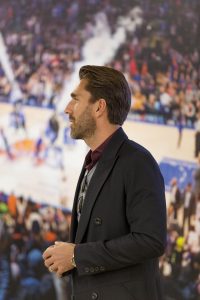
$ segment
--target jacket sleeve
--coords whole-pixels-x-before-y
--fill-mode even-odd
[[[124,176],[124,183],[126,194],[126,217],[131,231],[127,234],[114,239],[94,242],[90,242],[76,245],[75,250],[75,260],[79,275],[91,275],[97,273],[120,269],[143,262],[145,260],[161,256],[164,252],[166,241],[166,212],[164,186],[163,179],[157,164],[149,154],[140,153],[129,165]]]

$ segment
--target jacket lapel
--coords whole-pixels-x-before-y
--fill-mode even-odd
[[[107,162],[102,162],[101,164],[97,166],[96,170],[90,182],[86,195],[84,202],[84,204],[81,217],[79,222],[75,240],[76,243],[80,243],[82,239],[88,224],[90,217],[90,215],[96,199],[102,187],[114,165],[115,161],[116,160],[111,160]]]
[[[97,167],[93,176],[91,180],[87,191],[81,216],[78,226],[75,239],[75,243],[80,243],[84,236],[90,218],[91,212],[96,200],[98,195],[104,184],[106,180],[113,168],[117,160],[119,150],[124,141],[127,137],[122,129],[120,128],[113,137],[106,148],[101,158],[98,163]],[[77,197],[80,185],[80,178],[77,186],[78,192],[76,189],[76,195],[75,199],[76,199],[74,206],[76,207],[77,203]]]

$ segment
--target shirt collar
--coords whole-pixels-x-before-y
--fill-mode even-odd
[[[111,139],[118,129],[115,132],[109,136],[104,142],[93,151],[91,149],[87,154],[85,160],[85,168],[89,171],[91,170],[98,161],[100,158],[104,150],[108,144]]]

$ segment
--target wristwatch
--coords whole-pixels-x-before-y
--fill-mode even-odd
[[[76,265],[74,257],[74,252],[71,260],[71,263],[74,268],[76,268]]]

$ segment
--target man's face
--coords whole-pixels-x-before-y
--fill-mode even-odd
[[[65,109],[65,113],[69,114],[70,125],[71,129],[71,137],[75,139],[84,139],[82,140],[89,138],[94,135],[94,133],[96,129],[96,121],[93,115],[93,110],[94,108],[92,103],[90,103],[91,95],[85,88],[87,81],[88,80],[82,79],[77,87],[71,94],[72,99],[71,100],[68,104]]]

